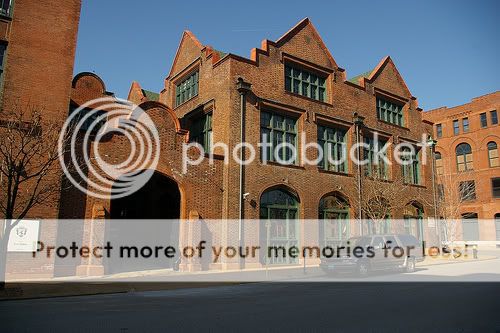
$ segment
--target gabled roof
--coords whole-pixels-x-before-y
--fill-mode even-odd
[[[387,56],[383,58],[373,70],[370,75],[366,78],[367,81],[371,83],[375,81],[379,76],[387,67],[388,66],[392,66],[394,69],[396,76],[396,77],[403,87],[411,97],[412,95],[404,80],[398,70],[390,56]]]
[[[372,70],[368,71],[353,77],[347,80],[352,83],[359,84],[359,79],[364,78],[368,78],[372,72]]]
[[[182,45],[188,40],[189,40],[195,44],[200,50],[201,51],[204,47],[191,31],[187,30],[185,30],[182,36],[177,49],[175,57],[170,70],[169,75],[170,77],[173,73],[174,75],[173,70],[178,60]]]
[[[334,67],[338,67],[336,62],[316,29],[308,17],[306,17],[298,23],[282,36],[276,40],[277,41],[273,43],[278,47],[282,46],[291,39],[307,26],[309,26],[311,29],[315,39],[316,39]]]
[[[142,91],[145,97],[150,101],[158,101],[159,99],[159,93],[157,93],[143,89],[142,90]]]

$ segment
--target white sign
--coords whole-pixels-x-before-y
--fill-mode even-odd
[[[21,220],[11,231],[8,243],[8,252],[36,252],[39,233],[39,220]]]

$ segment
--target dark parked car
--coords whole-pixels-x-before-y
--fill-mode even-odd
[[[424,260],[422,245],[413,235],[407,235],[389,234],[387,235],[373,235],[350,238],[347,242],[343,243],[335,255],[330,258],[322,257],[320,267],[327,273],[342,273],[340,272],[354,273],[360,275],[367,275],[370,271],[385,270],[403,270],[407,272],[414,272],[416,263]]]

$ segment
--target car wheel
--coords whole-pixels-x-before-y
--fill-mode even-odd
[[[365,262],[360,262],[357,266],[357,272],[359,276],[367,276],[369,272],[369,267],[367,263]]]
[[[411,273],[415,271],[415,259],[413,258],[409,258],[406,265],[406,271],[407,273]]]

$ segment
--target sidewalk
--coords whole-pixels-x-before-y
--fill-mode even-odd
[[[49,282],[41,280],[37,282],[33,280],[11,282],[7,284],[7,289],[0,292],[0,300],[7,300],[84,295],[106,294],[113,293],[123,293],[135,291],[146,291],[209,287],[231,285],[268,281],[291,281],[305,277],[314,279],[325,275],[316,265],[307,266],[305,274],[301,266],[289,267],[291,266],[273,267],[266,269],[256,269],[223,271],[177,272],[171,270],[158,270],[122,273],[98,278],[75,277],[67,278],[56,278]],[[452,259],[427,257],[424,261],[417,264],[418,267],[476,262],[495,259],[498,257],[484,255],[477,259],[467,258]],[[206,281],[211,279],[215,281]]]

